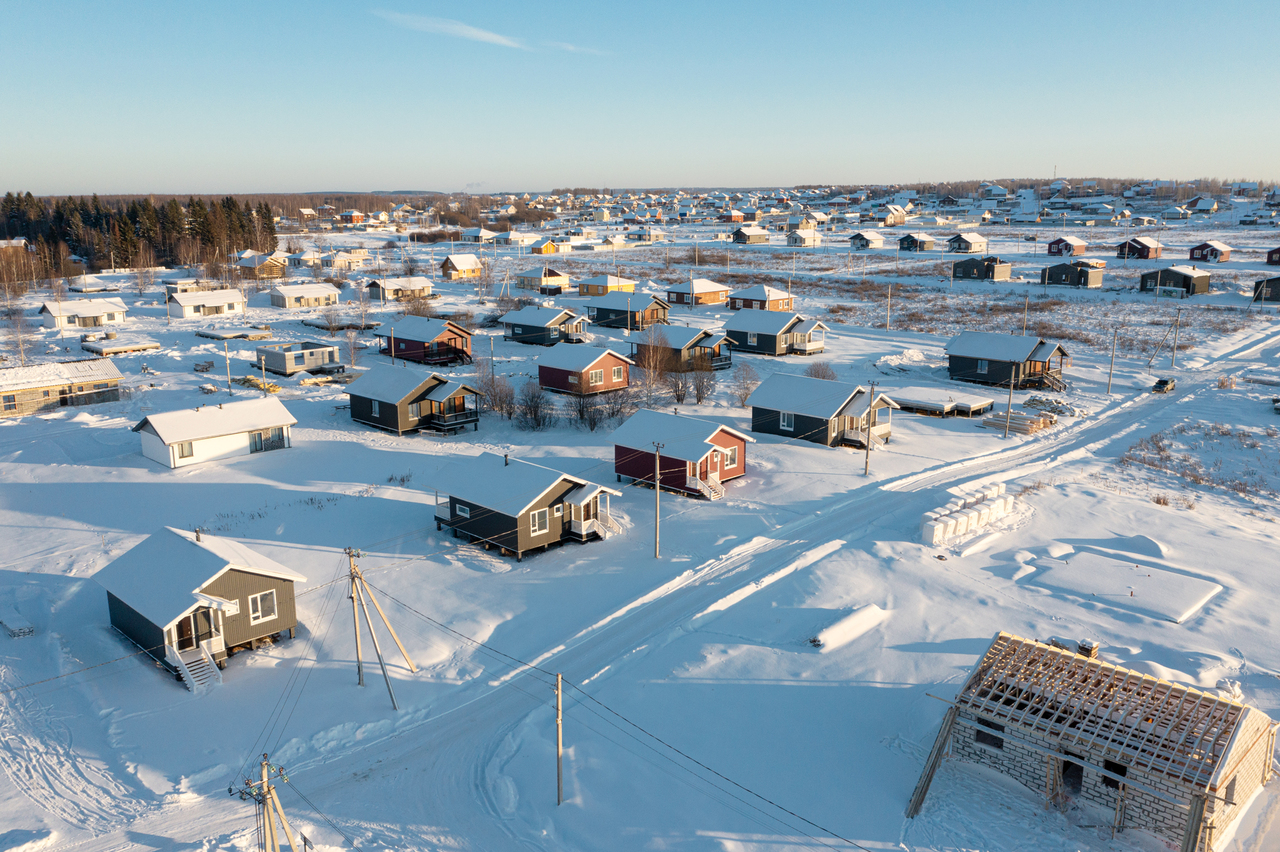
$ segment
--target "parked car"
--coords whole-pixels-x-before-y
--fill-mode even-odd
[[[1172,391],[1176,388],[1176,380],[1169,378],[1162,378],[1155,383],[1151,389],[1151,393],[1166,393]]]

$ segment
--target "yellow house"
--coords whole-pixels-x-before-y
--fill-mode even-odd
[[[613,292],[635,292],[636,281],[631,280],[611,275],[602,275],[580,280],[578,287],[579,295],[600,296]]]
[[[452,255],[447,256],[441,265],[442,277],[446,280],[454,280],[479,277],[482,271],[482,266],[478,258],[473,254]]]
[[[549,239],[543,239],[539,240],[531,245],[530,250],[532,254],[540,255],[544,255],[557,253],[558,249],[557,245]]]

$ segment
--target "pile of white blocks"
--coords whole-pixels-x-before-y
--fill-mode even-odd
[[[978,489],[967,491],[944,506],[925,513],[921,520],[921,532],[923,543],[936,545],[945,543],[948,539],[980,531],[996,520],[1013,511],[1015,499],[1013,495],[1005,493],[1006,488],[1003,482]]]

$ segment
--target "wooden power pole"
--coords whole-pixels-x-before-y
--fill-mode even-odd
[[[273,773],[287,783],[288,779],[282,767],[271,764],[268,755],[264,753],[261,762],[260,779],[255,781],[247,778],[239,791],[229,788],[228,792],[234,795],[238,792],[242,800],[253,799],[257,807],[258,845],[260,852],[281,852],[281,833],[292,852],[299,852],[299,847],[294,839],[294,832],[286,816],[271,778]],[[303,846],[309,845],[304,837]]]
[[[349,562],[350,594],[352,605],[358,676],[358,685],[364,686],[361,641],[360,615],[362,611],[371,638],[392,703],[393,709],[398,710],[398,704],[366,601],[371,601],[404,658],[411,672],[417,672],[416,667],[394,629],[373,594],[355,561],[360,552],[352,548],[345,549]]]
[[[660,558],[660,454],[665,445],[657,442],[652,442],[655,449],[655,475],[654,479],[655,501],[655,538],[654,542],[655,550],[655,559]]]
[[[557,806],[561,805],[563,801],[563,773],[562,769],[563,753],[563,732],[562,721],[563,717],[562,706],[562,674],[556,673],[556,725],[557,747]]]
[[[1111,395],[1112,380],[1114,373],[1116,347],[1118,339],[1118,328],[1113,331],[1113,344],[1111,352],[1109,375],[1108,376],[1107,395]]]

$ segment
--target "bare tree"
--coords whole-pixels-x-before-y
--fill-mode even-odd
[[[347,351],[348,362],[352,367],[358,363],[361,352],[361,348],[359,344],[359,330],[352,328],[348,328],[345,333],[346,342],[345,347]]]
[[[403,299],[404,313],[408,316],[417,316],[430,318],[435,314],[429,298],[419,290],[415,290]]]
[[[519,427],[531,431],[543,431],[551,426],[555,419],[555,404],[548,393],[535,380],[528,380],[521,389],[516,403]]]
[[[593,396],[582,395],[577,397],[572,401],[571,410],[579,425],[593,432],[601,426],[605,419],[605,413],[597,397]]]
[[[834,369],[828,361],[814,361],[805,370],[804,375],[813,378],[831,381],[837,381],[838,377]]]
[[[693,391],[696,403],[701,404],[714,393],[717,382],[715,373],[708,364],[695,364],[695,368],[692,373]]]
[[[759,383],[759,376],[751,365],[745,362],[740,362],[732,372],[730,384],[730,393],[738,401],[739,405],[745,407],[747,399]]]
[[[5,312],[8,320],[10,341],[18,357],[20,366],[25,366],[25,362],[30,331],[25,313],[19,305],[11,305]]]
[[[341,323],[341,319],[338,307],[335,305],[331,305],[324,308],[321,314],[321,318],[325,325],[330,337],[335,337]]]
[[[669,340],[660,326],[653,325],[643,333],[638,344],[635,363],[638,373],[633,384],[646,406],[652,406],[665,383],[672,366]]]
[[[148,289],[154,285],[156,276],[153,268],[156,264],[155,254],[149,243],[143,241],[140,245],[136,255],[135,264],[135,286],[139,296],[144,295]]]
[[[356,294],[356,298],[352,300],[350,304],[353,309],[362,329],[366,328],[368,315],[371,308],[369,296],[367,288],[362,286],[357,289]]]
[[[679,404],[683,404],[693,388],[693,372],[682,370],[676,370],[667,373],[665,381],[666,386],[672,397],[673,401]]]
[[[626,420],[638,408],[634,391],[629,388],[605,394],[602,401],[604,414],[607,419],[618,421]]]
[[[413,276],[416,272],[418,268],[418,260],[411,254],[405,253],[403,256],[403,272],[405,276]]]

